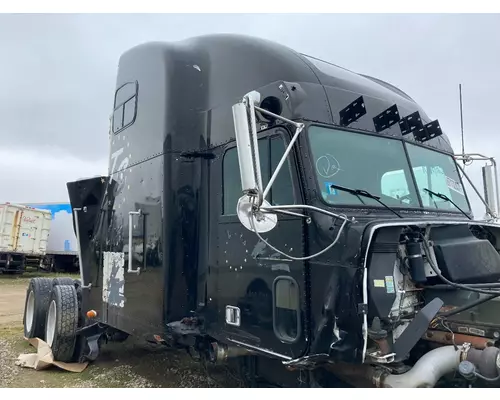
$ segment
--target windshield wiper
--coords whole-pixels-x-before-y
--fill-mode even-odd
[[[373,199],[390,211],[392,212],[400,218],[403,218],[400,214],[390,207],[381,201],[379,196],[376,196],[364,190],[358,189],[353,189],[340,186],[331,183],[330,187],[336,189],[350,193],[356,196],[362,196]]]
[[[441,193],[434,192],[426,188],[423,189],[423,190],[429,193],[431,196],[435,196],[441,199],[449,202],[455,206],[460,212],[470,220],[472,219],[468,214],[463,211],[460,207],[447,196]]]

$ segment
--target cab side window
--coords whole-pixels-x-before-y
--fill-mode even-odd
[[[225,153],[223,161],[223,215],[235,215],[238,199],[242,196],[240,172],[238,161],[237,147],[233,147]],[[260,163],[263,185],[265,188],[270,179],[286,149],[285,142],[281,136],[272,136],[262,138],[258,140],[259,148]],[[285,162],[272,187],[267,199],[271,204],[276,205],[294,204],[294,199],[290,168],[288,162]]]

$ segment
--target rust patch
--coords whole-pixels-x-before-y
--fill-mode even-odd
[[[465,343],[470,343],[473,348],[479,349],[483,349],[494,345],[494,341],[491,339],[467,335],[457,333],[453,334],[449,332],[445,332],[433,330],[429,330],[424,334],[423,339],[433,342],[448,345],[461,345]]]

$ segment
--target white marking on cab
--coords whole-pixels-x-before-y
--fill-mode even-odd
[[[124,288],[125,284],[124,271],[124,252],[103,252],[103,283],[102,300],[106,303],[114,306],[123,308],[125,303]]]

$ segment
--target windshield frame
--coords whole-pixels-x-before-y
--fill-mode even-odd
[[[321,187],[319,182],[317,173],[313,165],[313,159],[312,148],[310,138],[310,128],[315,126],[317,127],[363,135],[385,138],[402,142],[405,158],[411,174],[411,183],[416,191],[419,207],[409,206],[397,207],[398,212],[403,212],[408,211],[412,212],[457,215],[463,216],[462,212],[458,210],[454,205],[452,209],[443,209],[425,206],[419,190],[418,184],[407,146],[408,144],[420,147],[429,151],[439,153],[451,157],[455,166],[459,179],[460,184],[463,189],[467,207],[464,211],[468,216],[472,217],[472,209],[463,179],[463,172],[458,166],[454,154],[444,150],[429,146],[413,140],[409,140],[404,137],[400,137],[389,135],[383,135],[368,131],[335,125],[304,121],[306,124],[304,131],[306,137],[305,143],[309,157],[309,161],[311,172],[314,177],[314,187],[317,191],[321,191]],[[360,204],[342,203],[332,204],[325,200],[320,194],[318,198],[324,205],[330,208],[343,208],[364,210],[371,209],[379,211],[386,210],[381,204]],[[350,186],[351,189],[359,189],[356,187]],[[377,193],[372,194],[377,195]]]

